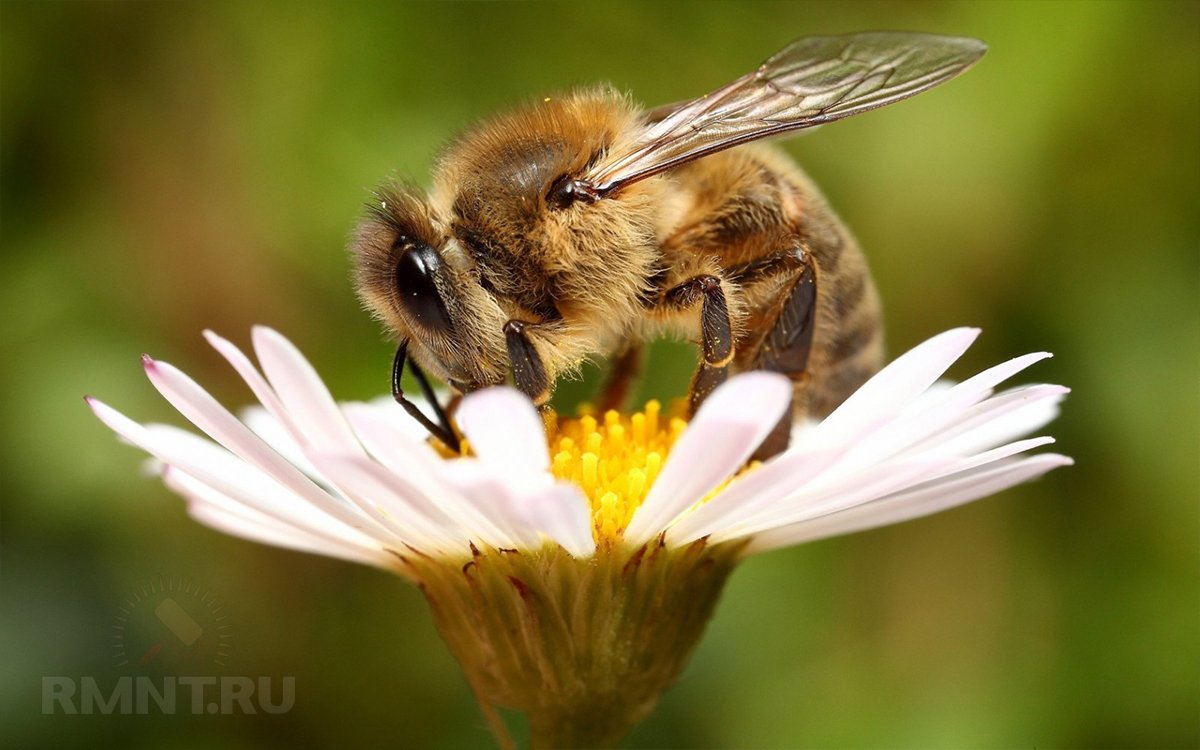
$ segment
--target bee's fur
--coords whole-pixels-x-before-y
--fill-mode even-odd
[[[528,322],[533,343],[553,379],[572,373],[589,354],[609,354],[629,343],[670,331],[698,340],[698,311],[656,304],[666,290],[699,274],[719,278],[727,300],[735,345],[734,369],[753,369],[755,348],[775,319],[790,282],[785,263],[778,271],[754,266],[763,259],[792,252],[816,266],[820,290],[810,366],[797,385],[799,414],[825,414],[877,368],[883,353],[877,294],[858,246],[799,168],[777,148],[756,143],[731,149],[639,181],[602,200],[555,208],[546,199],[556,179],[578,172],[634,136],[644,122],[641,109],[610,88],[596,88],[536,101],[473,126],[449,146],[439,159],[428,197],[406,186],[382,187],[351,242],[358,290],[365,305],[400,339],[410,341],[410,355],[433,373],[452,382],[485,385],[504,381],[509,365],[502,328],[510,318]],[[396,301],[393,277],[397,239],[403,236],[437,247],[448,270],[435,281],[455,326],[453,336],[423,329]]]

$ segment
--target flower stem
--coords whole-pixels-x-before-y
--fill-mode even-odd
[[[540,714],[530,715],[529,720],[531,750],[543,750],[585,748],[613,748],[641,720],[616,713],[609,713],[597,707],[586,712],[573,712],[563,715]],[[623,720],[612,720],[619,715]]]

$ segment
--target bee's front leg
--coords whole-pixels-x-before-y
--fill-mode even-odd
[[[399,344],[393,363],[392,380],[392,393],[394,400],[404,408],[406,412],[428,430],[431,434],[456,453],[461,451],[460,443],[447,410],[441,405],[433,388],[423,370],[407,356],[407,340]],[[437,422],[432,421],[411,401],[404,394],[401,383],[406,363],[414,375],[425,399],[434,410]],[[453,397],[449,405],[451,412],[457,402]]]
[[[734,357],[734,338],[729,301],[721,278],[713,274],[700,274],[669,289],[662,295],[662,303],[668,307],[682,309],[694,307],[698,302],[701,306],[700,320],[702,360],[693,378],[690,393],[690,412],[694,412],[713,390],[727,379],[729,371],[728,366]]]

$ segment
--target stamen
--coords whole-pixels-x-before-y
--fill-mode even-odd
[[[687,402],[681,399],[672,402],[664,415],[660,401],[649,400],[641,411],[625,415],[612,409],[597,418],[592,404],[579,405],[576,417],[561,417],[548,410],[542,412],[551,459],[551,471],[556,478],[573,483],[581,489],[591,506],[593,536],[598,546],[612,548],[619,542],[635,511],[644,501],[672,448],[687,427]],[[443,458],[474,454],[469,441],[462,439],[462,454],[450,454],[442,449]],[[704,503],[726,486],[727,481],[697,501],[697,505]],[[738,475],[757,467],[759,462],[750,462]]]
[[[578,484],[591,504],[594,536],[598,544],[611,545],[617,542],[661,469],[664,459],[687,425],[683,416],[687,406],[681,401],[671,406],[665,420],[661,420],[662,406],[658,401],[649,401],[640,412],[624,414],[611,410],[597,418],[588,406],[580,407],[577,418],[559,418],[548,434],[552,460],[552,470],[556,477]]]

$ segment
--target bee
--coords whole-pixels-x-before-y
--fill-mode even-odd
[[[448,412],[435,401],[426,370],[459,395],[509,380],[539,406],[548,402],[558,378],[575,373],[591,355],[609,356],[613,362],[598,404],[618,406],[636,375],[643,341],[669,332],[699,343],[700,360],[689,390],[692,410],[733,372],[761,369],[784,374],[794,382],[793,407],[758,450],[761,459],[786,448],[792,418],[825,416],[879,368],[884,354],[880,304],[866,261],[853,237],[804,173],[784,152],[762,140],[830,122],[899,101],[944,82],[972,66],[987,49],[979,40],[914,33],[874,32],[798,39],[751,72],[697,99],[646,111],[609,86],[541,98],[478,123],[453,140],[438,159],[428,194],[398,182],[381,187],[350,241],[359,296],[399,341],[392,372],[393,395],[430,433],[452,448],[459,446]],[[407,362],[436,414],[429,418],[404,396],[400,381]]]

